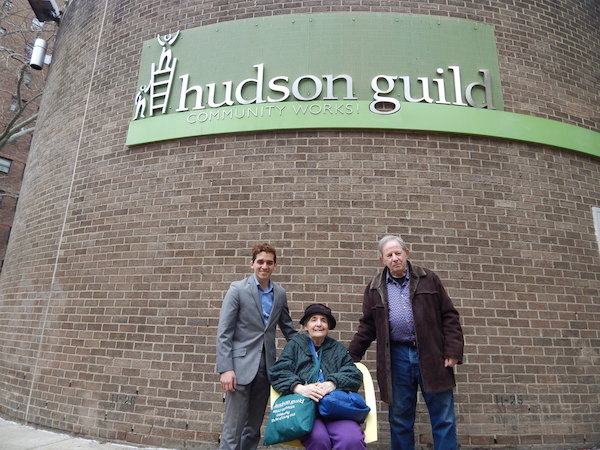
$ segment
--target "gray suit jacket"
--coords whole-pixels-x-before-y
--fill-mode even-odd
[[[235,371],[238,384],[243,385],[251,383],[258,371],[262,352],[264,347],[267,370],[274,364],[276,358],[275,341],[276,326],[279,324],[280,329],[288,340],[296,331],[289,313],[285,289],[273,282],[274,299],[272,311],[267,325],[264,324],[261,303],[254,277],[251,275],[246,278],[232,283],[225,296],[221,309],[216,342],[217,355],[216,372],[221,373],[231,370]]]

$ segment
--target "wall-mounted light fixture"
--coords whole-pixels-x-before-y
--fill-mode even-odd
[[[30,67],[36,70],[41,70],[44,64],[50,64],[52,57],[51,55],[46,54],[47,47],[47,43],[44,39],[36,38],[34,42],[31,54],[29,63]]]
[[[59,23],[60,21],[61,12],[56,4],[55,0],[28,0],[30,5],[34,12],[38,20],[43,22],[48,21],[53,21]]]

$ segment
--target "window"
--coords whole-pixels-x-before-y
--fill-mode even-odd
[[[596,237],[599,249],[600,251],[600,207],[593,207],[592,210],[593,218],[595,229]]]
[[[9,103],[8,109],[10,112],[14,112],[18,111],[18,102],[17,98],[13,96],[13,97],[10,104]]]
[[[10,209],[14,212],[16,208],[18,201],[18,195],[11,194],[1,189],[0,190],[0,209],[3,209],[7,211]]]
[[[29,71],[25,71],[23,74],[23,83],[25,86],[29,86],[31,83],[32,79],[32,75]]]
[[[13,228],[9,226],[7,230],[5,235],[5,239],[4,243],[7,244],[8,244],[10,236],[12,229]]]
[[[8,110],[11,112],[17,112],[20,108],[24,108],[27,103],[27,99],[21,99],[21,103],[19,106],[19,102],[17,98],[13,96],[13,97],[10,104],[9,103]]]
[[[8,159],[0,157],[0,173],[4,173],[8,174],[9,173],[12,161]]]

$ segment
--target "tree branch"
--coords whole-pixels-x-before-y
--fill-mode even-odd
[[[12,134],[7,138],[7,143],[12,143],[18,138],[27,134],[32,133],[35,129],[35,127],[32,127],[28,128],[23,128],[19,131]]]

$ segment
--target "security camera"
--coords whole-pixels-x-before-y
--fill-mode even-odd
[[[33,47],[30,58],[30,67],[36,70],[41,70],[44,64],[49,62],[50,55],[46,55],[47,43],[44,39],[36,38]]]

